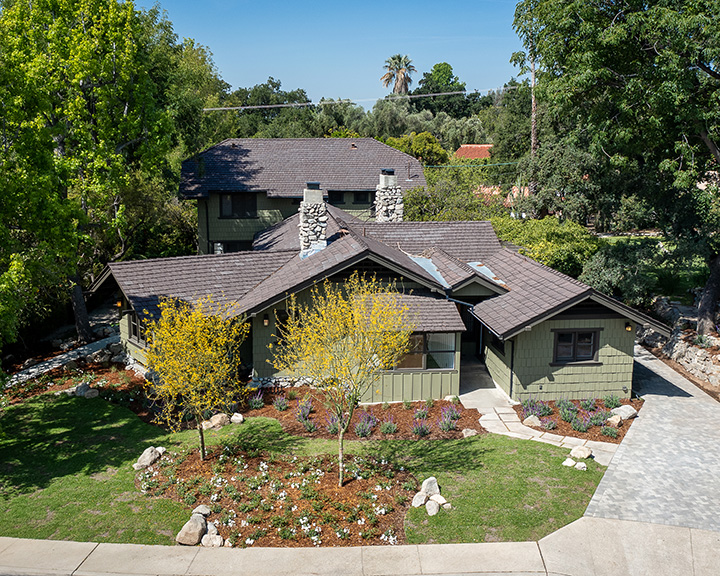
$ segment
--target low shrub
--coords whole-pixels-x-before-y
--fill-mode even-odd
[[[392,416],[389,420],[385,421],[380,424],[380,431],[384,434],[393,434],[397,432],[398,428],[397,424],[393,421]]]
[[[595,426],[604,426],[608,419],[611,415],[611,412],[602,410],[600,410],[594,413],[593,413],[590,419],[591,424]]]
[[[288,409],[289,405],[288,399],[283,396],[279,396],[274,399],[272,403],[274,408],[279,411],[284,411]]]
[[[431,409],[432,408],[434,404],[434,400],[431,398],[429,398],[425,400],[425,406],[429,409]]]
[[[571,426],[573,430],[580,432],[587,432],[591,424],[589,415],[585,414],[577,414],[571,422]]]
[[[313,410],[312,401],[310,397],[306,397],[298,402],[298,407],[296,413],[296,417],[298,421],[302,422],[308,419],[310,414]]]
[[[258,389],[256,393],[249,397],[248,401],[248,405],[250,409],[260,409],[264,407],[264,399],[263,395],[262,390]]]
[[[456,420],[446,417],[441,416],[438,422],[438,427],[443,431],[452,431],[457,429]]]
[[[428,409],[426,408],[419,408],[415,410],[414,415],[414,419],[418,420],[422,420],[427,418],[428,416]]]
[[[609,426],[603,426],[601,429],[601,434],[615,439],[618,435],[618,431],[616,428]]]
[[[287,399],[291,401],[296,399],[297,397],[297,393],[294,389],[290,389],[287,393]]]
[[[560,416],[563,421],[572,423],[576,416],[577,412],[577,408],[573,409],[575,410],[565,407],[560,407],[559,412]]]
[[[596,400],[592,398],[590,399],[585,399],[580,401],[580,407],[584,410],[588,412],[590,412],[596,410]]]
[[[603,398],[604,406],[609,410],[619,407],[621,404],[620,398],[614,395],[608,395]]]
[[[317,430],[317,426],[313,420],[308,418],[307,419],[301,420],[301,422],[308,433],[309,432],[313,432]]]
[[[449,405],[442,408],[441,413],[441,419],[447,419],[455,421],[460,419],[461,415],[460,411],[457,407],[453,405]]]
[[[418,438],[422,438],[430,433],[430,427],[425,419],[419,419],[414,422],[412,427],[412,431]]]
[[[553,419],[549,418],[543,418],[541,421],[541,427],[544,429],[548,430],[552,430],[557,428],[557,424]]]
[[[408,400],[404,400],[403,403],[403,407],[408,410],[412,408],[412,402]]]
[[[531,415],[535,415],[539,418],[549,416],[553,413],[553,409],[545,402],[531,398],[522,401],[524,417],[527,417]]]

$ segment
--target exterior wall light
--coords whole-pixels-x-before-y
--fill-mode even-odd
[[[631,332],[632,330],[632,325],[630,322],[626,322],[625,325],[625,329],[627,332]]]
[[[263,317],[263,326],[267,327],[268,325],[269,327],[269,316],[266,312]]]

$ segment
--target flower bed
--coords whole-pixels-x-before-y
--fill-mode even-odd
[[[607,425],[606,421],[610,414],[611,409],[620,405],[630,405],[639,412],[643,403],[643,399],[621,399],[614,397],[606,397],[602,399],[568,400],[552,401],[526,400],[522,404],[513,406],[521,421],[533,414],[537,415],[543,424],[539,427],[529,426],[534,429],[562,436],[570,436],[589,440],[613,443],[620,443],[629,429],[634,419],[623,421],[620,426],[616,428]]]
[[[464,409],[460,403],[443,400],[377,404],[370,406],[361,406],[356,410],[345,438],[350,440],[365,439],[454,439],[463,437],[462,430],[468,428],[480,433],[486,432],[479,423],[480,413],[475,409]],[[322,393],[309,387],[299,387],[275,391],[265,390],[260,392],[262,407],[250,397],[246,416],[263,416],[277,419],[285,431],[294,435],[331,439],[337,437],[337,424],[324,407]]]
[[[150,495],[168,497],[192,507],[201,504],[207,504],[212,512],[207,520],[215,523],[221,535],[235,546],[340,546],[377,545],[404,543],[403,521],[413,495],[418,488],[416,479],[401,468],[395,468],[386,463],[356,456],[345,457],[346,479],[342,488],[338,487],[337,456],[300,457],[288,454],[269,453],[229,441],[208,454],[205,460],[200,460],[196,450],[183,453],[167,453],[156,463],[137,475],[137,488]]]

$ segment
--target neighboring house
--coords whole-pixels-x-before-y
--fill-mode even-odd
[[[156,311],[160,297],[176,297],[190,302],[208,294],[220,302],[234,302],[237,313],[248,318],[252,330],[242,352],[259,384],[279,378],[268,361],[276,322],[283,322],[290,293],[304,299],[313,285],[326,279],[341,283],[354,271],[373,273],[380,279],[394,280],[410,308],[414,324],[413,349],[369,391],[365,401],[417,400],[458,394],[463,361],[483,360],[494,382],[515,400],[531,396],[545,399],[599,397],[610,393],[627,398],[631,393],[635,329],[637,322],[668,334],[667,327],[573,279],[501,246],[489,222],[401,222],[402,199],[396,176],[385,170],[377,188],[378,222],[363,221],[325,202],[318,186],[308,185],[299,212],[256,236],[252,251],[128,262],[110,264],[101,281],[114,278],[124,298],[121,326],[122,340],[131,355],[143,363],[142,314]]]
[[[489,159],[491,155],[492,144],[463,144],[455,153],[457,157],[468,159]]]
[[[235,252],[250,249],[254,235],[297,212],[306,182],[317,181],[322,183],[324,195],[330,204],[340,207],[352,214],[366,219],[371,217],[379,170],[384,168],[393,169],[398,176],[398,184],[403,191],[426,184],[421,164],[414,158],[372,138],[340,139],[336,138],[272,139],[228,139],[183,162],[181,174],[180,195],[186,199],[195,199],[198,203],[198,236],[200,252],[204,254]]]

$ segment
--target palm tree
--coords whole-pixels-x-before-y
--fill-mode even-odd
[[[387,72],[381,77],[381,81],[386,88],[394,81],[393,93],[398,94],[407,94],[409,86],[412,82],[410,74],[417,72],[408,55],[396,54],[387,59],[385,63],[384,68]]]

